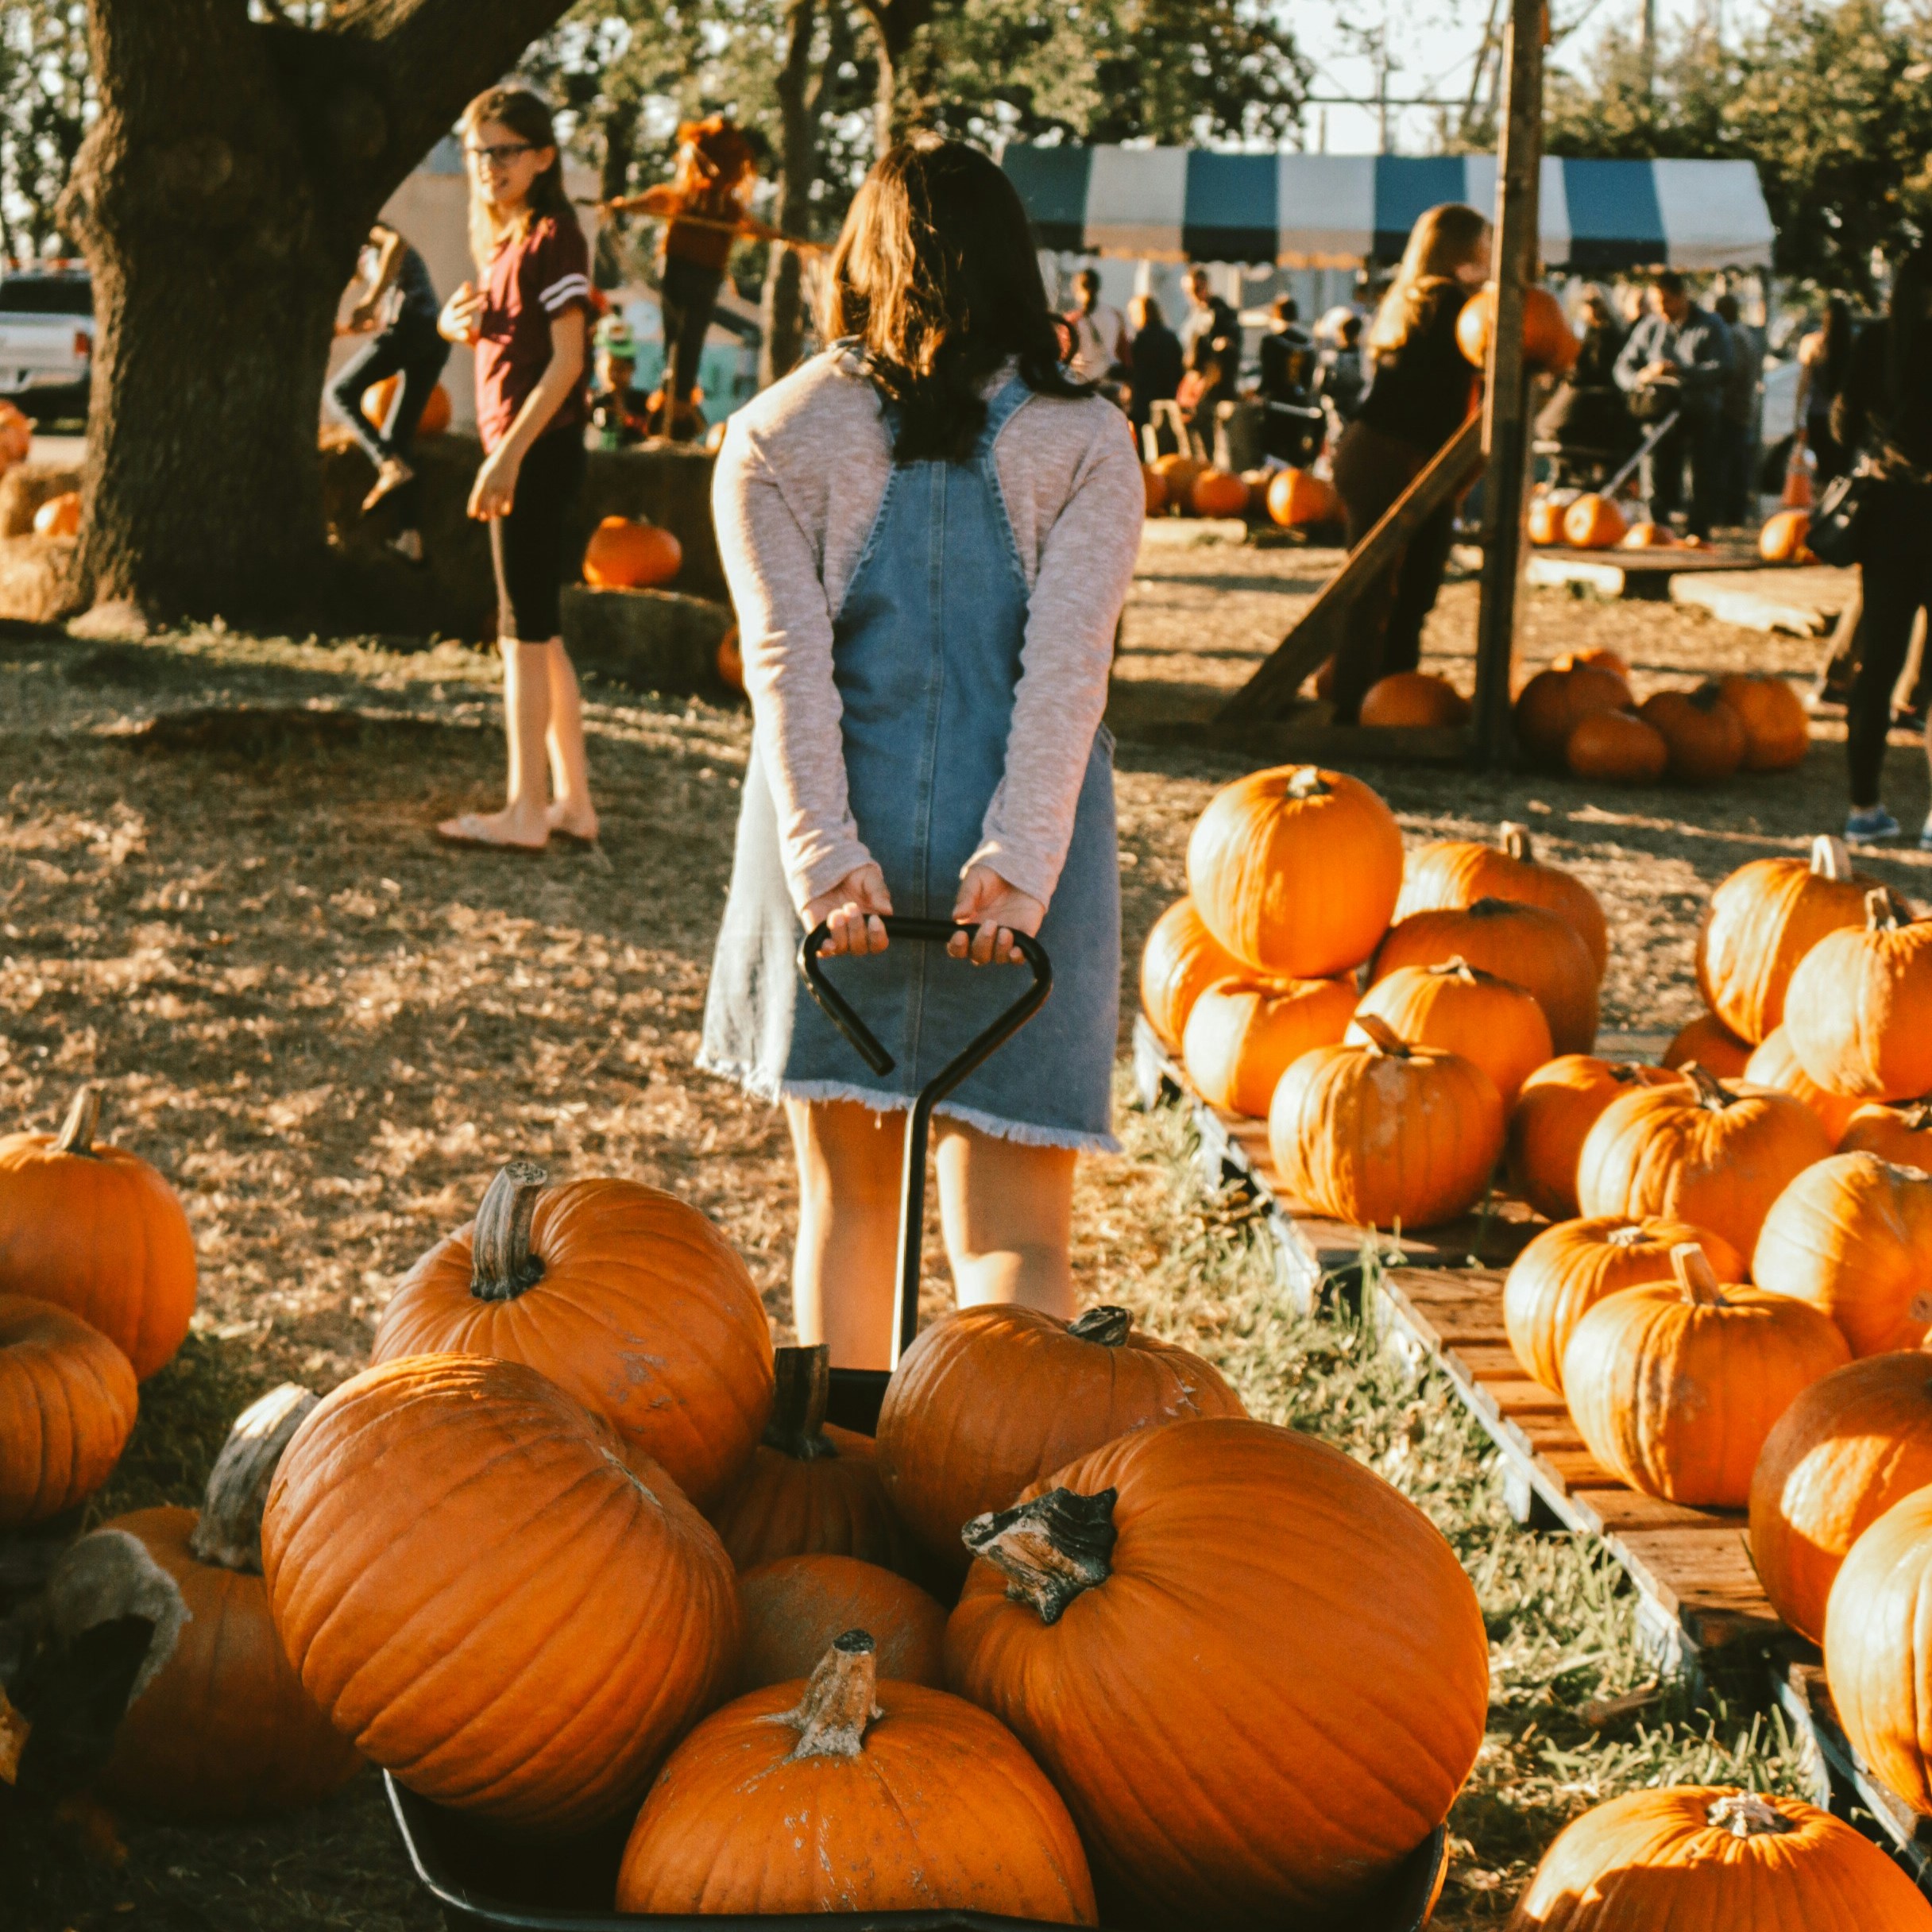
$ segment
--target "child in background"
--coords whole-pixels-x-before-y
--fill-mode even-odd
[[[590,418],[601,449],[613,450],[632,446],[643,441],[648,432],[645,398],[635,388],[636,346],[628,324],[619,315],[609,315],[599,322],[593,338],[596,357],[595,387],[590,399]]]

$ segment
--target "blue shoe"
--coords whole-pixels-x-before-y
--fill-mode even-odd
[[[1929,815],[1925,825],[1922,829],[1918,842],[1920,850],[1932,852],[1932,815]]]
[[[1862,810],[1853,810],[1847,817],[1844,836],[1846,843],[1853,844],[1871,844],[1898,836],[1901,829],[1897,820],[1881,805]]]

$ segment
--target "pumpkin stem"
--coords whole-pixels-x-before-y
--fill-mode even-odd
[[[98,1130],[102,1102],[99,1089],[91,1084],[84,1084],[76,1090],[53,1145],[54,1152],[91,1157],[94,1138]]]
[[[1132,1327],[1132,1316],[1127,1309],[1104,1304],[1088,1309],[1068,1326],[1068,1334],[1076,1338],[1111,1347],[1119,1347],[1126,1342]]]
[[[1505,821],[1500,825],[1498,843],[1502,852],[1511,859],[1526,863],[1533,862],[1533,852],[1529,830],[1526,825],[1513,821]]]
[[[798,1705],[777,1720],[793,1726],[799,1734],[787,1762],[820,1755],[854,1758],[860,1754],[864,1732],[870,1722],[883,1714],[875,1702],[876,1666],[875,1640],[868,1632],[856,1628],[837,1636],[814,1670]]]
[[[975,1556],[991,1562],[1008,1577],[1007,1597],[1032,1606],[1045,1625],[1055,1624],[1077,1595],[1107,1581],[1117,1534],[1111,1517],[1118,1490],[1111,1487],[1090,1497],[1060,1488],[1003,1511],[984,1513],[964,1524],[961,1539]]]
[[[1910,1131],[1922,1131],[1932,1126],[1932,1100],[1922,1099],[1912,1103],[1899,1110],[1902,1122]]]
[[[1888,887],[1878,887],[1867,892],[1864,899],[1867,930],[1877,931],[1895,931],[1901,925],[1911,922],[1910,910]]]
[[[549,1179],[546,1169],[531,1162],[512,1160],[499,1170],[485,1192],[474,1222],[471,1293],[475,1297],[492,1301],[515,1300],[543,1277],[544,1263],[530,1250],[530,1231],[537,1199]]]
[[[188,1539],[190,1552],[199,1562],[245,1574],[262,1574],[261,1530],[268,1492],[284,1449],[303,1420],[319,1404],[316,1394],[292,1381],[279,1385],[245,1409],[234,1424],[209,1477],[199,1517]]]
[[[1690,1080],[1696,1088],[1698,1106],[1710,1111],[1721,1111],[1733,1103],[1736,1098],[1725,1089],[1715,1075],[1694,1060],[1683,1063],[1677,1071]]]
[[[823,1344],[780,1347],[774,1350],[775,1397],[771,1418],[763,1434],[762,1443],[796,1461],[806,1462],[837,1456],[837,1450],[823,1433],[829,1390],[829,1345]]]
[[[1318,767],[1308,766],[1296,768],[1291,775],[1284,790],[1286,796],[1298,800],[1327,795],[1331,789]]]
[[[1673,1272],[1679,1287],[1687,1299],[1702,1306],[1721,1307],[1728,1304],[1708,1259],[1699,1244],[1690,1241],[1674,1245],[1670,1254]]]
[[[1740,1839],[1790,1833],[1798,1828],[1795,1822],[1783,1815],[1761,1795],[1737,1791],[1716,1799],[1706,1810],[1707,1822],[1712,1827],[1723,1830]]]
[[[1463,956],[1458,954],[1444,961],[1432,965],[1426,969],[1432,976],[1455,977],[1464,984],[1475,984],[1490,976],[1480,969],[1471,967]]]
[[[1351,1023],[1367,1036],[1370,1051],[1381,1056],[1405,1059],[1412,1057],[1410,1049],[1384,1018],[1376,1014],[1357,1012]]]
[[[1841,839],[1831,836],[1819,836],[1812,841],[1809,868],[1813,875],[1835,883],[1849,883],[1854,876],[1854,864],[1849,849]]]
[[[1607,1244],[1620,1247],[1629,1247],[1640,1244],[1646,1238],[1642,1224],[1636,1223],[1628,1223],[1609,1231],[1605,1238]]]

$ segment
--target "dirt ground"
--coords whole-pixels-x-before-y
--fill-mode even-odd
[[[782,1120],[693,1066],[709,957],[724,891],[748,723],[743,712],[593,687],[587,707],[604,847],[527,858],[446,853],[428,837],[436,817],[490,801],[503,757],[491,661],[451,645],[413,655],[213,631],[136,647],[22,636],[0,642],[0,1123],[48,1128],[83,1078],[106,1088],[108,1134],[154,1161],[183,1194],[201,1257],[200,1304],[183,1356],[144,1391],[144,1421],[95,1515],[195,1495],[227,1417],[256,1389],[288,1377],[325,1390],[359,1367],[391,1285],[419,1252],[468,1215],[499,1163],[524,1156],[560,1174],[616,1171],[678,1191],[715,1217],[743,1250],[782,1339],[793,1186]],[[1389,765],[1366,768],[1415,841],[1522,819],[1604,899],[1613,933],[1604,1024],[1667,1032],[1695,1013],[1691,945],[1704,897],[1729,869],[1842,822],[1841,726],[1821,720],[1805,767],[1701,794]],[[315,1814],[261,1830],[186,1833],[126,1821],[126,1865],[86,1852],[68,1827],[0,1817],[0,1863],[25,1874],[24,1932],[121,1926],[400,1928],[433,1926],[367,1778]],[[1122,715],[1145,713],[1149,686],[1232,688],[1314,590],[1323,557],[1163,539],[1146,546],[1119,667]],[[1541,589],[1526,594],[1523,662],[1605,644],[1634,662],[1638,691],[1736,666],[1809,674],[1818,644],[1745,631],[1668,604],[1607,604]],[[1128,978],[1148,925],[1182,888],[1187,833],[1205,799],[1241,763],[1122,739],[1118,767]],[[1147,1276],[1172,1208],[1173,1173],[1140,1146],[1083,1164],[1076,1215],[1080,1289],[1096,1300]],[[1428,662],[1469,688],[1475,586],[1451,584],[1428,634]],[[1911,827],[1928,806],[1925,759],[1898,740],[1888,799]],[[1932,899],[1932,856],[1907,849],[1874,856],[1872,868],[1921,904]],[[928,1282],[936,1306],[945,1285],[936,1254]]]

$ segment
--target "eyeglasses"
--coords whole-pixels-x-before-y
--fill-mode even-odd
[[[465,146],[465,156],[473,165],[480,162],[492,166],[502,166],[515,156],[534,151],[535,143],[519,142],[482,146]]]

